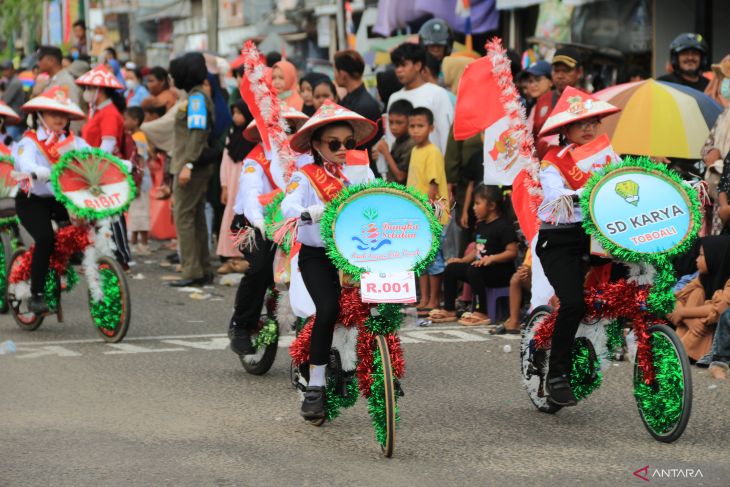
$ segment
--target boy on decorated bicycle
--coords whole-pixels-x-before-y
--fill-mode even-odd
[[[602,117],[615,113],[620,109],[569,86],[563,93],[542,129],[540,135],[559,135],[560,145],[551,147],[542,159],[539,178],[544,198],[537,214],[541,222],[537,240],[536,253],[544,269],[545,274],[559,301],[559,306],[552,339],[547,386],[550,401],[561,406],[571,406],[577,403],[570,386],[571,351],[576,332],[585,313],[584,298],[585,265],[589,252],[589,240],[582,226],[583,217],[578,200],[583,187],[598,166],[592,159],[574,160],[574,150],[595,140]]]

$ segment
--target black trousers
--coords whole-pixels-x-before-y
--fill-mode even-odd
[[[126,269],[131,259],[131,253],[128,244],[126,220],[125,215],[123,214],[112,219],[111,224],[112,238],[116,246],[115,255],[116,260]]]
[[[243,256],[249,263],[249,268],[240,282],[236,295],[233,315],[231,319],[231,326],[240,326],[253,331],[258,323],[267,290],[274,283],[273,265],[276,247],[271,242],[264,239],[256,229],[255,249],[243,251]]]
[[[55,242],[55,234],[52,227],[52,220],[59,222],[68,222],[70,218],[66,208],[52,196],[46,197],[40,197],[32,194],[28,195],[20,191],[16,197],[16,211],[20,222],[34,239],[35,247],[31,263],[31,293],[36,294],[42,294],[49,265]]]
[[[299,267],[305,285],[315,305],[316,315],[311,336],[310,347],[310,364],[317,365],[324,365],[328,362],[334,328],[339,312],[339,300],[341,288],[339,280],[339,273],[326,254],[324,248],[302,245],[299,255]]]
[[[486,313],[486,288],[508,287],[511,276],[514,272],[514,266],[510,264],[500,264],[483,267],[477,267],[467,263],[451,263],[446,266],[444,277],[444,309],[450,311],[455,310],[455,303],[458,291],[458,281],[468,282],[477,301],[475,311]]]
[[[589,250],[589,241],[581,226],[577,225],[559,229],[539,230],[536,251],[548,280],[554,289],[560,304],[553,334],[549,365],[549,377],[570,374],[572,347],[577,330],[585,314],[584,293],[584,282]]]

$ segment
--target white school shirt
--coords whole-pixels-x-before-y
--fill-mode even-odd
[[[550,164],[540,169],[539,178],[543,193],[543,200],[538,210],[538,216],[541,221],[553,224],[562,224],[583,222],[582,213],[579,203],[573,202],[573,215],[565,221],[550,221],[550,211],[544,208],[544,205],[564,195],[576,195],[580,196],[582,189],[574,190],[568,185],[560,172],[554,165]],[[574,147],[570,144],[557,155],[560,157],[564,156],[564,152]]]
[[[284,218],[299,218],[308,207],[318,205],[324,206],[325,204],[320,198],[307,177],[297,170],[292,176],[286,196],[282,202],[281,207]],[[300,243],[313,247],[324,247],[320,232],[320,222],[314,223],[299,223],[297,239]],[[369,166],[343,166],[342,171],[347,179],[346,186],[368,182],[376,178]]]
[[[424,107],[430,109],[434,116],[434,130],[430,135],[430,139],[440,150],[442,154],[445,153],[449,134],[454,118],[454,106],[452,103],[447,90],[432,83],[426,83],[419,87],[411,90],[403,88],[390,96],[388,103],[389,108],[396,100],[407,100],[415,107]],[[393,138],[388,129],[389,140]]]
[[[33,140],[27,137],[23,137],[16,145],[13,151],[15,170],[22,173],[43,172],[38,171],[41,167],[50,171],[52,167],[51,162],[46,158],[45,154],[36,144]],[[33,181],[32,187],[29,193],[41,197],[49,197],[54,196],[51,187],[50,182]],[[68,150],[88,148],[90,146],[81,137],[74,135],[75,142],[72,146],[64,147],[64,152]],[[41,126],[36,132],[37,137],[40,142],[45,141],[49,136]],[[66,140],[66,135],[60,136],[60,141]]]
[[[239,180],[239,186],[233,209],[235,214],[243,214],[252,225],[257,220],[264,220],[264,209],[259,200],[260,195],[269,193],[274,189],[260,164],[252,159],[245,158],[242,164]],[[285,187],[283,175],[277,160],[273,160],[270,166],[272,177],[277,184],[281,181],[281,186]],[[297,169],[312,162],[311,154],[302,154],[297,159]],[[271,155],[270,151],[264,151],[265,157],[271,161]]]

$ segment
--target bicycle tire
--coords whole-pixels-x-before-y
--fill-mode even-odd
[[[10,291],[9,285],[6,294],[6,301],[8,302],[10,311],[16,324],[22,329],[28,331],[33,331],[39,328],[43,323],[45,316],[41,315],[36,315],[28,311],[21,312],[23,306],[27,307],[27,299],[18,300]],[[21,247],[16,250],[12,255],[9,262],[9,270],[12,269],[17,259],[21,257],[27,250]],[[8,270],[8,276],[11,274]]]
[[[121,341],[125,336],[129,327],[131,312],[131,300],[126,276],[121,266],[114,258],[107,256],[102,256],[97,259],[97,268],[99,272],[100,286],[105,287],[104,279],[115,279],[118,285],[119,297],[117,304],[120,306],[118,319],[113,328],[103,327],[97,318],[103,316],[107,316],[111,311],[106,308],[105,299],[99,302],[94,302],[90,290],[88,293],[88,302],[90,314],[96,329],[105,341],[111,343],[116,343]]]
[[[549,401],[545,389],[545,385],[549,356],[549,351],[531,351],[530,346],[537,325],[554,311],[548,306],[538,306],[532,311],[522,332],[520,350],[520,370],[523,381],[523,385],[533,405],[541,412],[551,414],[558,412],[562,407]]]
[[[254,354],[239,356],[242,365],[246,372],[253,375],[262,375],[268,372],[274,364],[278,348],[279,328],[277,323],[276,328],[276,336],[273,342],[263,347],[259,347]],[[259,323],[259,330],[266,324],[265,320]],[[255,339],[257,334],[251,336],[252,343]]]
[[[689,421],[692,405],[692,380],[689,359],[679,338],[668,325],[657,324],[649,327],[648,332],[650,338],[655,369],[658,374],[653,384],[647,385],[643,383],[643,374],[637,360],[634,365],[634,394],[641,419],[647,430],[655,440],[666,443],[672,443],[681,437]],[[679,413],[672,413],[659,407],[671,403],[680,405]],[[663,373],[678,368],[682,369],[680,376]]]
[[[388,458],[392,457],[394,451],[395,443],[397,415],[397,406],[394,379],[388,346],[386,338],[380,334],[375,337],[380,357],[383,375],[383,403],[385,407],[384,429],[385,433],[384,442],[380,445],[383,455]]]

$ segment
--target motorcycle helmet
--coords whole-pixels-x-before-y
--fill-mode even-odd
[[[427,47],[433,45],[445,46],[445,56],[450,55],[452,48],[453,40],[451,32],[446,22],[437,18],[429,20],[423,24],[418,33],[419,37],[419,41],[422,46]]]
[[[707,45],[702,35],[694,33],[682,33],[673,40],[670,45],[670,59],[671,65],[675,72],[679,74],[680,70],[678,56],[680,52],[691,49],[701,52],[700,70],[701,72],[709,69],[709,65],[707,49]]]

